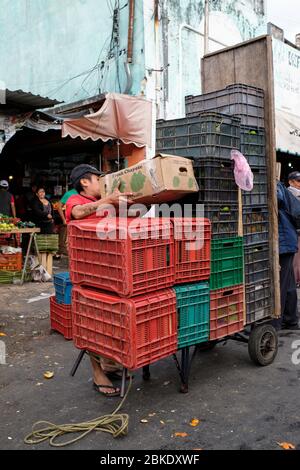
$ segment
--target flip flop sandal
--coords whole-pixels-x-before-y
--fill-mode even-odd
[[[108,385],[104,385],[93,383],[93,388],[99,393],[107,397],[115,397],[120,396],[120,391],[117,387]],[[109,393],[104,392],[99,390],[99,388],[103,388],[115,390],[115,392]]]

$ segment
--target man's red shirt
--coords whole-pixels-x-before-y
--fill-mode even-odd
[[[96,202],[98,199],[94,197],[90,196],[86,196],[79,194],[75,194],[77,195],[72,195],[68,200],[66,204],[66,219],[67,225],[72,219],[72,210],[75,206],[87,204],[92,202]],[[87,219],[95,219],[96,213],[95,212],[83,218],[86,220]]]

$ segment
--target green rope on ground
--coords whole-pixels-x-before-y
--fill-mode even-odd
[[[24,442],[31,445],[40,443],[49,440],[49,444],[54,447],[63,447],[74,443],[82,439],[92,432],[95,431],[99,431],[109,433],[115,438],[124,436],[128,434],[129,414],[117,414],[122,407],[127,397],[132,385],[132,376],[130,376],[130,382],[126,394],[112,414],[102,416],[86,422],[57,425],[47,421],[39,421],[33,424],[32,428],[32,432],[25,437]],[[67,434],[74,434],[76,433],[80,433],[80,435],[72,439],[62,442],[54,442],[59,438]],[[41,425],[47,427],[36,428]]]

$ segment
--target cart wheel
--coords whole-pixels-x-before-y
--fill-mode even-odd
[[[278,350],[278,338],[276,330],[273,326],[268,324],[264,324],[256,327],[253,329],[250,335],[248,345],[248,349],[249,355],[251,359],[256,365],[265,366],[270,365],[274,360],[277,354]]]
[[[201,352],[208,351],[214,349],[217,344],[217,341],[211,340],[213,341],[204,342],[197,345],[197,350]]]
[[[180,392],[186,394],[188,393],[188,385],[183,383],[181,383],[180,388]]]

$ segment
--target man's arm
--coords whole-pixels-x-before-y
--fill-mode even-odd
[[[64,213],[62,208],[63,206],[60,200],[57,204],[57,210],[62,221],[64,225],[66,225],[66,221]]]
[[[73,206],[71,214],[73,219],[82,219],[92,214],[97,212],[97,209],[101,206],[106,207],[104,206],[117,205],[123,199],[127,201],[128,203],[132,203],[132,201],[126,198],[132,196],[132,193],[122,193],[116,192],[106,198],[100,199],[99,201],[93,202],[86,204]]]
[[[15,219],[16,217],[16,210],[15,205],[12,201],[11,206],[12,214]]]
[[[96,212],[100,204],[101,200],[95,202],[89,203],[82,205],[77,205],[72,208],[72,218],[75,219],[82,219]]]
[[[11,202],[10,200],[12,215],[15,219],[16,217],[16,211],[15,204],[15,200],[13,195],[11,195]]]

